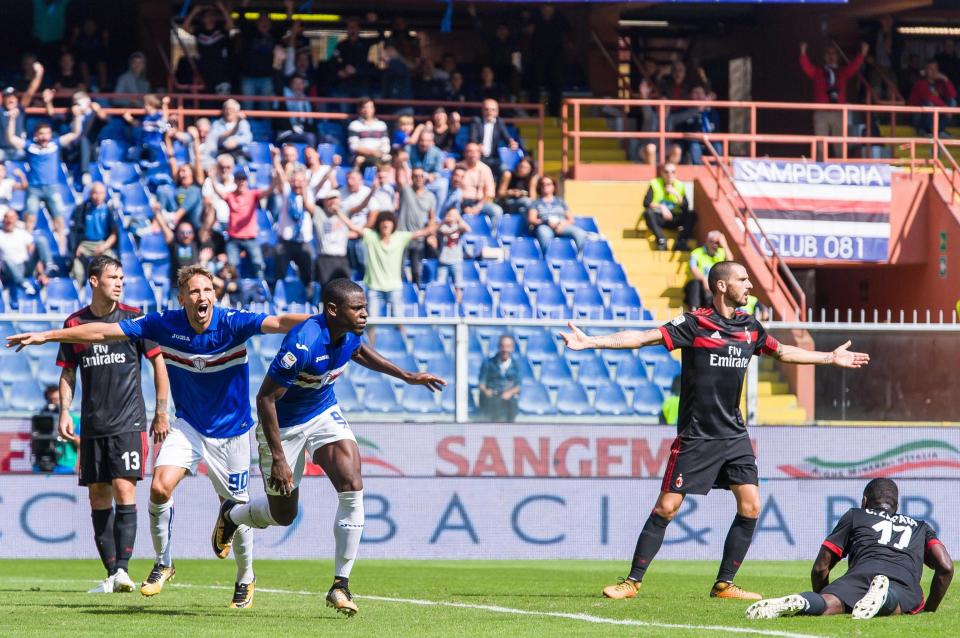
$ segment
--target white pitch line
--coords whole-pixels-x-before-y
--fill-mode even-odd
[[[669,629],[683,629],[766,636],[781,638],[823,638],[822,636],[774,630],[756,629],[744,627],[664,623],[626,619],[615,619],[581,613],[572,613],[529,610],[499,606],[457,602],[364,595],[354,597],[358,599],[383,602],[477,610],[503,614],[557,618],[599,624]],[[80,583],[90,584],[95,581],[75,579],[8,578],[0,577],[0,581]],[[256,591],[274,594],[309,596],[320,596],[323,592],[279,589],[257,587]],[[204,585],[174,582],[169,585],[174,588],[187,588],[221,590],[231,590],[229,586]]]

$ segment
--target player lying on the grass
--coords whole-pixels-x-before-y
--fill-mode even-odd
[[[208,475],[220,500],[249,501],[248,488],[250,453],[247,433],[254,423],[251,416],[246,342],[254,335],[264,333],[286,333],[310,316],[306,314],[267,315],[217,307],[212,273],[199,266],[185,266],[178,273],[178,296],[182,309],[150,313],[136,319],[112,323],[93,322],[59,330],[8,336],[8,347],[38,345],[46,342],[91,343],[147,339],[159,343],[167,366],[177,417],[156,459],[149,501],[152,540],[158,559],[140,590],[144,596],[157,595],[175,572],[170,550],[171,527],[173,518],[173,491],[187,473],[195,473],[201,460],[206,463]],[[253,531],[241,525],[236,545],[237,579],[230,607],[240,608],[252,605],[255,579],[253,569]],[[220,557],[225,559],[231,546],[226,544]]]
[[[735,309],[746,304],[752,286],[745,268],[737,262],[725,261],[712,266],[707,280],[714,296],[713,307],[683,314],[660,328],[643,331],[622,331],[606,336],[588,336],[570,323],[571,333],[561,333],[570,350],[593,348],[630,349],[663,344],[670,350],[682,349],[681,390],[677,437],[673,444],[658,499],[639,536],[629,576],[603,589],[603,595],[610,598],[632,598],[638,593],[644,574],[662,545],[667,526],[678,512],[686,494],[706,494],[713,488],[731,489],[736,499],[737,513],[726,537],[720,570],[710,593],[711,597],[758,600],[762,597],[732,583],[751,543],[761,507],[756,459],[739,407],[746,368],[752,355],[768,354],[785,363],[833,365],[856,369],[870,362],[867,354],[848,352],[849,341],[831,352],[808,351],[780,343],[768,334],[756,318]]]
[[[360,341],[367,319],[367,302],[362,288],[349,279],[333,279],[323,288],[322,313],[310,318],[287,335],[273,361],[257,395],[259,457],[267,495],[242,505],[227,499],[223,504],[212,535],[214,553],[219,553],[240,526],[263,528],[273,525],[289,526],[298,514],[298,489],[305,467],[304,450],[323,469],[338,493],[338,506],[334,523],[335,555],[334,581],[326,597],[327,605],[351,616],[358,611],[348,587],[348,581],[357,553],[364,525],[364,518],[360,455],[356,440],[339,407],[334,391],[334,383],[351,360],[372,370],[396,377],[411,385],[423,385],[434,391],[440,391],[446,382],[433,374],[403,370]]]
[[[845,513],[822,545],[811,572],[812,591],[756,602],[745,611],[748,619],[763,619],[797,615],[818,616],[851,613],[854,619],[868,619],[872,617],[937,611],[953,577],[953,563],[946,549],[929,524],[898,513],[898,488],[891,479],[872,479],[864,490],[860,508],[852,508]],[[925,602],[920,583],[924,563],[934,571],[928,598]],[[848,558],[848,572],[830,584],[829,573],[844,556]]]
[[[136,484],[143,476],[147,452],[144,434],[147,420],[141,385],[141,356],[147,357],[153,366],[156,395],[155,413],[150,429],[156,444],[164,440],[169,428],[167,410],[169,389],[167,372],[158,345],[145,339],[100,345],[62,344],[56,363],[62,368],[59,383],[60,410],[59,435],[65,438],[75,438],[74,425],[70,410],[79,370],[83,390],[80,421],[80,467],[79,484],[88,488],[95,543],[108,576],[89,593],[132,592],[136,587],[128,573],[128,565],[135,543],[137,527]],[[91,303],[68,317],[63,328],[93,322],[117,323],[121,320],[143,316],[139,309],[118,303],[124,289],[122,263],[110,256],[98,255],[88,264],[88,280],[91,290]]]

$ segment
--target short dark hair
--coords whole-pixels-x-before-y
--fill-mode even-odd
[[[47,122],[43,121],[39,123],[38,123],[34,129],[34,134],[35,134],[40,130],[46,128],[46,129],[50,129],[52,132],[52,125]]]
[[[886,478],[876,478],[869,481],[864,490],[863,495],[864,499],[868,505],[872,505],[890,512],[896,512],[898,506],[899,494],[897,485],[893,480]]]
[[[381,226],[383,223],[388,221],[393,223],[396,229],[397,220],[396,215],[391,211],[383,211],[378,213],[374,222],[374,226],[378,235],[381,233]]]
[[[108,267],[113,267],[118,269],[122,269],[122,263],[117,259],[108,255],[98,255],[91,260],[88,267],[88,277],[101,277],[104,271]]]
[[[351,294],[363,293],[363,288],[351,280],[346,278],[338,278],[330,281],[323,287],[322,296],[322,303],[324,307],[328,304],[341,305]]]
[[[368,96],[364,96],[359,98],[357,105],[358,110],[368,103],[374,103],[374,100]]]
[[[730,275],[734,267],[742,265],[737,262],[728,260],[719,262],[710,268],[708,276],[708,283],[710,291],[714,294],[717,294],[717,282],[726,280]]]

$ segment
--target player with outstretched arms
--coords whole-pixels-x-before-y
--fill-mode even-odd
[[[764,619],[795,615],[818,616],[851,613],[854,619],[863,620],[873,617],[936,611],[944,598],[953,576],[953,562],[935,530],[927,523],[897,512],[899,497],[897,485],[890,479],[878,478],[870,481],[864,490],[860,508],[851,508],[840,519],[831,533],[823,542],[811,573],[812,591],[756,602],[746,610],[746,618]],[[924,563],[934,571],[928,598],[924,601],[921,580]],[[848,559],[847,572],[830,584],[828,575],[844,556]]]
[[[274,525],[289,526],[298,514],[298,489],[305,467],[305,451],[323,469],[338,493],[338,507],[334,523],[335,557],[334,581],[326,597],[327,604],[343,614],[352,615],[358,611],[348,587],[348,579],[356,557],[364,525],[363,496],[360,454],[354,435],[343,415],[334,393],[334,384],[351,360],[369,369],[396,377],[411,385],[423,385],[434,391],[442,390],[445,381],[427,372],[412,372],[401,369],[361,342],[367,319],[367,302],[362,288],[349,279],[334,279],[323,288],[322,313],[311,317],[288,334],[275,357],[257,395],[260,463],[267,496],[242,504],[225,500],[213,531],[213,551],[218,554],[240,527],[263,528]]]
[[[148,339],[159,344],[166,364],[177,415],[156,459],[149,504],[152,539],[157,556],[155,564],[140,590],[144,596],[157,595],[175,572],[170,550],[174,490],[187,473],[195,473],[201,461],[205,461],[210,479],[219,498],[240,502],[249,500],[248,489],[250,450],[247,432],[253,426],[249,398],[249,377],[246,342],[254,335],[265,333],[286,333],[310,316],[306,314],[269,315],[217,307],[213,275],[201,266],[186,266],[177,273],[181,309],[156,312],[117,323],[88,323],[64,329],[8,336],[8,347],[34,345],[50,342],[98,344],[116,341]],[[253,568],[253,532],[243,525],[237,532],[236,550],[237,576],[231,608],[251,607],[255,583]],[[219,557],[226,558],[231,546],[226,544]]]
[[[709,596],[717,598],[759,600],[761,596],[734,585],[734,578],[750,546],[761,507],[756,459],[739,407],[746,368],[752,355],[768,354],[784,363],[832,365],[855,369],[867,364],[870,355],[848,351],[850,341],[830,352],[809,351],[780,343],[768,334],[754,316],[735,310],[745,304],[752,286],[747,271],[740,263],[725,261],[712,266],[707,280],[714,297],[713,306],[682,314],[660,328],[643,331],[622,331],[606,336],[588,336],[570,323],[571,333],[561,333],[569,349],[580,350],[591,348],[631,349],[664,344],[668,350],[682,349],[682,364],[678,435],[672,446],[659,497],[638,539],[629,576],[603,589],[603,596],[616,599],[633,598],[639,591],[644,574],[660,548],[668,525],[678,512],[686,494],[703,495],[716,488],[732,490],[737,504],[737,513],[726,537],[720,568]]]
[[[62,344],[56,362],[62,369],[59,382],[60,411],[59,434],[68,440],[76,437],[70,409],[79,373],[83,391],[80,422],[80,467],[79,484],[88,488],[95,542],[108,576],[89,593],[133,592],[136,587],[128,573],[129,561],[134,549],[137,527],[136,484],[143,478],[147,455],[145,435],[147,418],[141,387],[141,357],[145,356],[153,366],[156,395],[155,415],[149,429],[157,445],[165,438],[169,428],[167,409],[169,392],[168,379],[160,348],[153,342],[144,339],[93,345]],[[123,290],[123,269],[119,260],[100,254],[91,260],[87,270],[92,302],[66,318],[64,328],[92,322],[116,323],[143,315],[139,309],[119,303]]]

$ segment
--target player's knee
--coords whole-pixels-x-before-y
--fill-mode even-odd
[[[279,512],[271,510],[271,515],[279,526],[290,526],[295,520],[297,516],[298,510],[295,506],[294,508],[284,510]]]
[[[653,513],[667,520],[672,520],[677,514],[679,510],[679,505],[674,506],[672,503],[659,503],[653,508]]]
[[[173,488],[159,481],[155,480],[151,483],[150,492],[150,498],[151,502],[158,504],[166,503],[172,496]]]
[[[345,492],[354,492],[363,490],[363,486],[362,479],[358,476],[356,477],[346,478],[341,480],[335,487],[335,488],[338,493]]]

